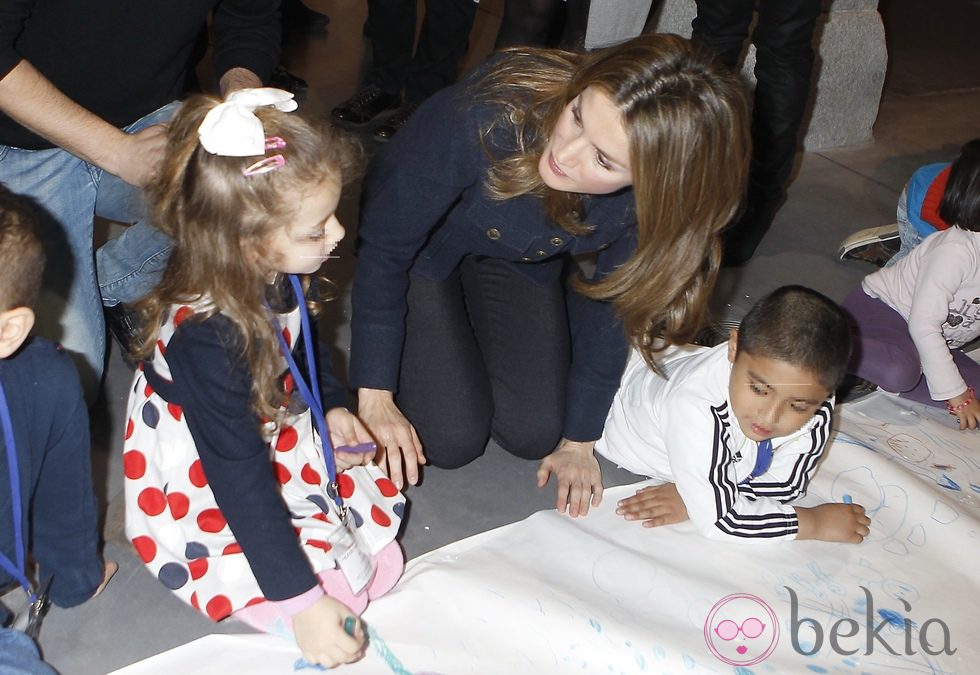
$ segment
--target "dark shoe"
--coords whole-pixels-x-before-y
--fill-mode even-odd
[[[120,348],[123,359],[130,367],[134,367],[138,359],[133,355],[141,343],[142,323],[139,313],[132,310],[122,303],[111,306],[103,306],[107,329]]]
[[[901,242],[897,224],[860,230],[843,241],[839,248],[839,255],[841,260],[861,260],[882,267],[900,250]]]
[[[328,16],[309,8],[300,0],[286,0],[282,6],[282,22],[290,27],[302,29],[313,34],[324,32],[330,21]]]
[[[396,94],[387,93],[375,86],[370,85],[365,87],[355,95],[332,110],[331,115],[337,120],[351,124],[362,125],[368,123],[383,113],[397,109],[401,102],[401,97]]]
[[[843,403],[853,401],[863,397],[878,390],[878,386],[869,381],[854,375],[848,374],[840,387],[837,391],[835,396],[837,403]]]
[[[297,94],[307,89],[308,85],[307,81],[291,72],[281,65],[278,65],[271,73],[269,82],[270,86],[284,90],[294,94]]]
[[[373,132],[373,135],[380,140],[388,140],[406,124],[408,120],[418,107],[413,103],[405,103],[401,107]]]

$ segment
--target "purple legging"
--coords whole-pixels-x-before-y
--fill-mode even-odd
[[[945,405],[945,401],[935,401],[931,398],[926,380],[922,375],[921,360],[909,333],[907,322],[900,314],[880,300],[867,295],[860,286],[846,298],[842,305],[851,322],[854,351],[849,368],[849,372],[878,385],[881,389],[924,404],[940,407]],[[980,365],[971,359],[959,349],[951,349],[952,357],[961,375],[968,385],[980,390]]]

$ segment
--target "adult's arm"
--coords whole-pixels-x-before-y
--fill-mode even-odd
[[[298,596],[318,585],[309,560],[302,551],[273,472],[268,445],[261,436],[258,419],[251,409],[251,378],[245,361],[238,356],[237,333],[229,320],[218,315],[201,322],[185,321],[168,344],[167,359],[175,385],[179,388],[182,408],[215,499],[244,554],[265,597],[270,600],[284,600]]]
[[[268,80],[279,59],[281,46],[280,0],[221,0],[214,9],[212,26],[214,34],[213,57],[214,71],[219,77],[222,94],[226,94],[235,89],[260,86]]]

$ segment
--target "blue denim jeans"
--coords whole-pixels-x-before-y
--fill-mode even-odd
[[[0,675],[55,675],[55,671],[41,660],[37,647],[30,637],[20,631],[10,628],[0,628]]]
[[[12,191],[32,198],[41,209],[42,233],[47,262],[41,296],[37,309],[37,333],[58,341],[75,356],[86,392],[91,397],[97,390],[103,371],[106,346],[105,329],[93,250],[93,220],[96,215],[121,222],[139,222],[145,211],[140,189],[61,149],[27,150],[10,146],[0,146],[0,180]],[[145,224],[128,229],[124,245],[131,253],[126,259],[106,255],[106,278],[117,280],[124,276],[114,265],[130,264],[134,257],[150,260],[170,243],[165,237]],[[178,104],[171,103],[122,129],[131,133],[169,119]],[[136,285],[139,280],[130,280],[126,285]]]

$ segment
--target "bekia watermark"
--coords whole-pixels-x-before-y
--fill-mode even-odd
[[[919,624],[891,609],[875,609],[874,597],[868,588],[859,586],[864,596],[864,618],[842,617],[824,624],[814,618],[801,615],[799,598],[794,589],[784,585],[789,597],[790,613],[788,629],[793,650],[804,656],[814,656],[827,644],[834,653],[844,656],[859,654],[870,655],[879,649],[894,655],[914,656],[918,650],[932,656],[955,654],[957,650],[952,647],[950,627],[940,618],[928,618]],[[739,593],[723,597],[710,610],[704,624],[704,636],[709,650],[720,660],[734,666],[748,666],[761,662],[773,653],[780,638],[780,623],[773,608],[764,600],[754,595]],[[906,599],[899,598],[906,613],[912,613],[912,606]]]

